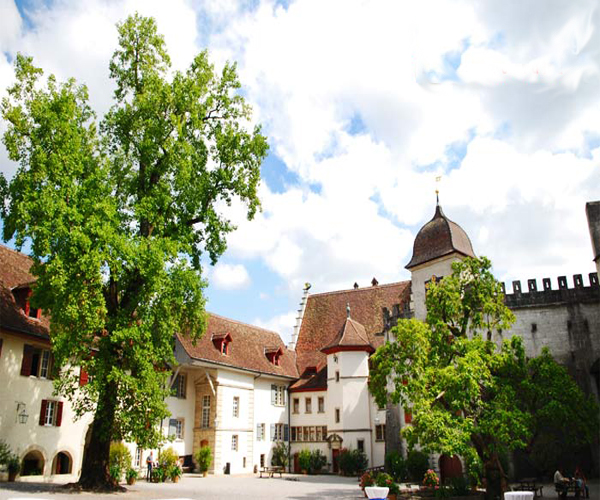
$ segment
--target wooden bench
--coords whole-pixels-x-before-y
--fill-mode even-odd
[[[282,473],[284,472],[284,467],[280,466],[273,466],[269,467],[265,467],[261,468],[259,477],[261,478],[263,477],[263,473],[268,475],[269,478],[273,478],[274,474],[279,473],[280,477],[282,477]]]

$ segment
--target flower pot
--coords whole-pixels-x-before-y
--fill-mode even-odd
[[[390,500],[397,500],[397,494],[393,493],[389,493],[391,494],[388,494],[387,499]]]
[[[178,483],[179,481],[180,476],[174,476],[171,478],[173,483]]]
[[[13,482],[15,481],[18,474],[18,472],[9,472],[8,475],[8,480],[9,482]]]
[[[135,478],[127,478],[127,484],[131,486],[131,485],[135,484],[136,480]]]
[[[206,470],[204,471],[203,472],[203,477],[207,477],[208,475],[208,471]]]

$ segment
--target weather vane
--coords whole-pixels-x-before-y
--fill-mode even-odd
[[[442,176],[437,176],[435,177],[436,185],[436,191],[435,189],[436,197],[436,202],[439,206],[439,187],[441,180]]]

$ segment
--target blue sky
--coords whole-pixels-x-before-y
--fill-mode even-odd
[[[497,277],[507,281],[587,273],[594,270],[584,210],[585,201],[600,199],[600,67],[599,11],[593,2],[546,2],[544,10],[531,8],[531,3],[427,1],[412,4],[383,0],[212,1],[204,0],[89,0],[19,1],[5,0],[0,5],[0,89],[5,89],[13,78],[11,62],[18,51],[34,56],[36,63],[63,79],[73,76],[89,86],[92,104],[101,113],[109,107],[112,89],[106,65],[116,44],[115,23],[135,11],[156,17],[176,69],[184,69],[198,51],[207,46],[216,66],[236,60],[244,94],[269,140],[270,154],[262,166],[261,211],[252,223],[245,220],[243,207],[236,203],[226,212],[240,228],[228,240],[229,248],[215,268],[207,266],[209,309],[222,315],[272,328],[289,338],[304,282],[312,282],[314,293],[351,287],[354,282],[366,287],[374,276],[382,283],[410,278],[403,265],[409,260],[416,231],[433,215],[437,176],[445,213],[467,231],[477,254],[491,257]],[[15,169],[0,146],[0,170],[10,178]]]

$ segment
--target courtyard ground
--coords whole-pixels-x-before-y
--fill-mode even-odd
[[[325,499],[329,498],[342,499],[359,499],[364,498],[358,487],[357,479],[334,476],[305,476],[286,474],[281,478],[259,478],[253,475],[245,476],[210,476],[205,478],[192,474],[187,474],[176,484],[168,483],[158,484],[141,481],[129,487],[127,492],[107,494],[73,493],[62,490],[59,485],[40,483],[0,483],[0,500],[15,500],[19,499],[40,500],[129,500],[137,499],[158,500],[216,499],[214,500],[276,500],[285,499],[300,500],[312,498]]]
[[[194,474],[186,474],[177,485],[171,483],[155,484],[141,481],[128,488],[127,492],[108,494],[74,493],[64,491],[58,484],[15,482],[17,483],[0,483],[0,500],[132,500],[136,499],[151,500],[188,500],[199,499],[222,500],[277,500],[331,499],[359,500],[364,498],[358,487],[357,479],[334,476],[305,476],[285,474],[283,478],[261,479],[254,475],[244,476],[211,476],[204,478]],[[600,480],[593,479],[588,482],[590,489],[590,499],[600,500]],[[544,498],[551,499],[558,498],[551,483],[546,483],[543,489]]]

